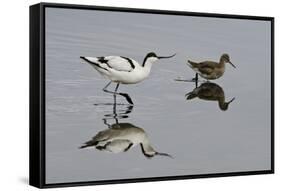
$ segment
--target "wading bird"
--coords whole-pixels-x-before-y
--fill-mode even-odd
[[[166,153],[162,153],[158,152],[152,147],[150,143],[147,135],[145,131],[141,128],[137,127],[130,123],[116,123],[110,126],[110,128],[99,132],[89,141],[85,143],[80,148],[94,147],[95,148],[102,151],[106,151],[114,153],[119,153],[128,151],[131,148],[139,144],[141,148],[143,155],[149,158],[159,155],[159,156],[163,156],[172,157],[172,156]]]
[[[236,68],[232,63],[228,54],[223,54],[220,58],[219,62],[210,61],[196,62],[195,62],[188,60],[188,66],[192,68],[196,73],[196,75],[194,79],[196,81],[198,81],[198,74],[203,78],[207,79],[208,80],[212,80],[220,78],[224,73],[225,71],[225,64],[227,63],[231,64],[234,68]]]
[[[227,110],[229,105],[235,98],[232,98],[230,101],[226,102],[225,99],[225,95],[223,89],[218,85],[214,83],[209,82],[205,82],[198,87],[196,87],[193,91],[188,93],[185,95],[187,100],[189,100],[193,99],[197,97],[200,99],[210,101],[217,101],[220,109],[224,111]]]
[[[142,64],[141,65],[133,59],[121,56],[116,56],[94,57],[88,57],[80,56],[80,58],[84,60],[97,70],[100,74],[108,78],[110,81],[103,89],[104,92],[113,94],[114,96],[119,95],[124,96],[129,103],[133,105],[133,102],[128,94],[124,93],[117,92],[119,84],[135,84],[141,82],[149,76],[151,69],[153,63],[159,59],[170,58],[176,55],[175,54],[171,56],[158,56],[153,52],[151,52],[146,55]],[[112,82],[117,83],[116,87],[114,91],[106,90],[111,83]]]

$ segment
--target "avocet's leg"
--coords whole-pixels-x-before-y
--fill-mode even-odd
[[[115,97],[117,92],[117,91],[119,87],[119,83],[118,82],[115,88],[114,95]]]
[[[126,98],[127,101],[131,104],[133,104],[132,100],[129,95],[125,93],[121,93],[117,92],[117,91],[119,87],[119,83],[117,83],[116,87],[114,92],[109,90],[107,90],[107,88],[111,83],[110,81],[103,89],[104,92],[113,94],[114,96],[119,95],[120,95]]]
[[[110,81],[103,89],[104,92],[112,94],[115,96],[117,96],[115,95],[120,93],[117,93],[117,90],[119,86],[119,83],[117,83],[116,87],[114,92],[109,90],[107,90],[108,86],[113,82]]]
[[[109,93],[113,93],[109,91],[108,92],[107,87],[111,84],[111,80],[103,89],[103,91]]]
[[[114,100],[114,104],[116,108],[116,96],[117,90],[119,86],[119,84],[118,82],[115,88],[114,95],[113,93]]]
[[[117,92],[119,85],[119,83],[117,83],[116,87],[114,92],[109,90],[107,90],[108,86],[113,82],[110,81],[103,89],[104,92],[114,94],[114,95],[119,93],[117,93]]]
[[[115,94],[121,95],[122,96],[126,98],[127,102],[130,102],[128,103],[133,104],[133,102],[129,95],[125,93],[121,93],[117,92],[118,86],[119,88],[119,82],[116,86],[115,90]]]
[[[106,118],[104,118],[103,121],[106,126],[108,126],[108,128],[111,128],[111,125],[108,123]]]
[[[115,123],[118,124],[119,123],[117,118],[118,116],[116,112],[116,94],[115,94],[114,95],[114,99],[113,112],[113,118],[115,119]],[[119,85],[117,86],[116,87],[115,92],[116,93],[117,90]]]

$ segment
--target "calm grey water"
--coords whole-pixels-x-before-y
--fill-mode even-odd
[[[270,23],[265,21],[176,16],[66,9],[56,8],[47,8],[46,13],[46,183],[53,183],[150,177],[261,170],[270,170],[270,99]],[[90,66],[80,60],[79,56],[93,56],[120,55],[130,57],[142,63],[144,56],[152,50],[159,55],[170,55],[177,52],[176,57],[156,62],[149,78],[141,83],[134,85],[121,85],[120,91],[129,93],[135,104],[128,112],[127,118],[119,119],[119,123],[128,123],[141,129],[146,133],[153,148],[158,151],[170,154],[173,158],[158,156],[148,159],[142,154],[140,146],[131,147],[127,152],[113,153],[91,149],[78,149],[84,142],[88,141],[99,132],[108,129],[103,119],[109,124],[115,124],[113,105],[113,97],[101,91],[109,80],[103,78]],[[217,60],[224,51],[229,54],[237,69],[227,65],[225,75],[214,82],[224,89],[226,102],[235,97],[227,111],[220,110],[217,102],[201,100],[197,98],[187,101],[184,95],[194,89],[194,83],[174,81],[178,78],[189,79],[195,76],[192,70],[186,66],[187,59],[198,61],[209,60]],[[128,105],[116,105],[116,115],[128,111]],[[127,103],[123,97],[117,97],[117,103]]]

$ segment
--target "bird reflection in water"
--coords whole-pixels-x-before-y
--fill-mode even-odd
[[[118,119],[128,118],[128,114],[132,113],[133,105],[126,106],[126,110],[116,110],[116,101],[113,105],[113,113],[109,114],[106,114],[104,120],[103,118],[104,124],[109,128],[99,132],[90,140],[85,143],[80,147],[81,149],[89,147],[93,147],[101,151],[106,151],[114,153],[119,153],[126,152],[135,146],[140,145],[143,155],[147,157],[147,158],[151,158],[155,156],[166,156],[172,158],[172,156],[166,153],[162,153],[155,150],[152,146],[146,133],[143,128],[138,127],[131,123],[119,123]],[[112,124],[108,123],[108,121],[113,119],[116,122]]]
[[[226,102],[225,100],[225,96],[223,88],[218,85],[214,83],[208,82],[204,82],[206,83],[202,83],[199,87],[197,87],[192,91],[188,93],[185,95],[187,100],[189,100],[193,99],[197,97],[200,99],[210,101],[217,101],[220,109],[224,111],[226,111],[228,108],[230,103],[234,101],[235,99],[236,98],[232,98],[230,101]]]

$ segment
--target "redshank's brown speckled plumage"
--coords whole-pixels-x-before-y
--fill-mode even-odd
[[[221,57],[219,62],[210,61],[196,62],[195,62],[188,60],[188,65],[198,74],[203,78],[207,79],[208,80],[212,80],[220,78],[224,73],[225,71],[225,64],[227,63],[231,64],[234,68],[236,68],[231,62],[228,54],[223,54]]]
[[[229,105],[235,98],[232,98],[230,101],[226,102],[225,100],[225,96],[223,88],[218,85],[214,83],[208,82],[206,82],[197,87],[192,91],[186,94],[186,99],[189,100],[193,99],[197,97],[200,99],[210,101],[217,101],[220,109],[224,111],[227,110]]]

